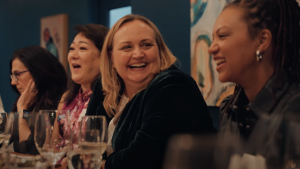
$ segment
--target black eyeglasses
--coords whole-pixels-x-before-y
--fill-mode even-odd
[[[17,83],[18,81],[18,77],[23,73],[28,72],[28,70],[20,72],[16,73],[13,73],[10,75],[11,79],[16,81]]]

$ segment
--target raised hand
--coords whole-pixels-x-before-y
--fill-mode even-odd
[[[26,110],[27,109],[29,105],[28,104],[30,103],[37,93],[37,89],[35,88],[35,84],[33,80],[32,78],[28,83],[24,91],[21,95],[19,99],[18,98],[17,107],[18,112],[24,110]]]

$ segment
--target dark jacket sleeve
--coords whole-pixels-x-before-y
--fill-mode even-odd
[[[184,133],[200,133],[213,131],[213,124],[208,109],[196,84],[192,83],[189,79],[184,79],[172,76],[171,78],[162,79],[159,84],[146,91],[145,100],[145,109],[139,113],[143,113],[143,118],[141,127],[137,132],[134,139],[127,148],[121,150],[113,153],[107,158],[105,168],[108,169],[154,169],[161,168],[164,158],[164,156],[168,140],[173,134]]]
[[[96,115],[97,110],[98,106],[100,106],[104,99],[102,92],[102,88],[101,81],[102,80],[98,79],[93,90],[93,94],[91,96],[87,109],[86,115]]]
[[[108,123],[111,119],[111,117],[109,117],[105,110],[103,106],[104,97],[102,88],[101,79],[98,79],[98,80],[95,85],[93,92],[93,95],[92,93],[91,98],[88,105],[86,115],[101,115],[106,117]]]

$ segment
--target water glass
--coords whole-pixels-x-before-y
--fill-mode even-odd
[[[67,135],[62,136],[54,134],[54,124],[56,117],[57,110],[41,110],[38,114],[36,120],[34,138],[36,147],[40,154],[42,156],[47,159],[54,169],[56,163],[69,151],[72,141],[72,131],[70,125],[71,124],[70,120],[69,111],[64,112],[65,115],[66,113],[65,123],[64,130],[66,130],[65,133],[70,133]]]

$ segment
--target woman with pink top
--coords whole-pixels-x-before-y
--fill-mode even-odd
[[[95,24],[88,24],[86,25],[81,25],[75,27],[77,34],[71,44],[68,55],[68,61],[70,69],[71,75],[69,79],[69,83],[68,90],[62,97],[57,109],[58,115],[56,116],[57,120],[55,121],[54,128],[54,134],[58,134],[62,137],[66,137],[70,133],[66,133],[66,129],[65,120],[66,115],[61,110],[69,110],[71,118],[71,129],[74,133],[74,138],[73,142],[72,149],[78,148],[78,144],[77,140],[78,136],[81,117],[85,116],[86,110],[91,96],[94,83],[98,79],[100,74],[99,67],[100,54],[105,37],[109,29],[101,25]]]

